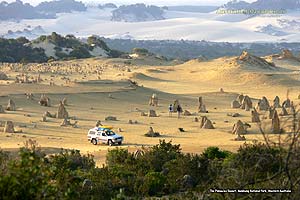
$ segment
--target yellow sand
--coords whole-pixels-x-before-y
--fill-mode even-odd
[[[26,67],[19,67],[12,69],[2,66],[0,70],[9,75],[10,81],[0,81],[0,104],[6,106],[9,98],[13,99],[17,106],[17,111],[0,114],[0,121],[12,120],[15,124],[17,130],[22,129],[23,133],[0,133],[0,147],[4,149],[13,150],[22,146],[23,142],[31,138],[37,141],[42,147],[49,149],[51,153],[56,152],[61,148],[79,149],[84,153],[93,153],[99,165],[104,163],[107,150],[114,147],[109,147],[105,145],[93,145],[87,141],[87,131],[95,126],[97,120],[101,120],[103,124],[113,126],[116,131],[120,128],[125,132],[119,133],[126,138],[122,147],[133,151],[142,146],[149,146],[157,144],[160,139],[172,140],[173,144],[180,144],[184,152],[199,153],[209,146],[216,146],[227,150],[236,151],[244,142],[232,141],[236,136],[231,134],[232,125],[239,119],[252,125],[246,137],[248,144],[254,141],[263,141],[256,124],[250,123],[250,113],[239,109],[230,109],[230,103],[241,93],[249,95],[253,100],[255,105],[258,99],[265,95],[271,102],[277,94],[281,100],[285,100],[289,89],[289,98],[296,102],[300,91],[299,73],[297,69],[299,63],[278,61],[279,70],[268,70],[262,69],[258,66],[245,66],[237,64],[234,58],[222,58],[205,62],[194,60],[176,66],[170,62],[158,61],[153,58],[153,64],[149,58],[143,64],[143,59],[128,61],[120,59],[91,59],[59,62],[60,67],[48,67],[56,70],[46,70],[43,64],[30,64]],[[66,96],[68,102],[67,110],[71,116],[76,116],[79,128],[59,126],[62,120],[49,118],[47,122],[41,122],[42,116],[45,111],[56,113],[59,102]],[[178,98],[184,110],[188,110],[196,115],[177,119],[176,113],[170,118],[167,106]],[[14,84],[16,74],[27,73],[32,76],[36,76],[40,73],[44,82],[37,84]],[[150,108],[148,102],[153,93],[157,93],[159,100],[159,106],[154,108],[160,117],[152,118],[141,116],[140,111],[148,112]],[[215,130],[204,130],[199,128],[199,123],[194,122],[194,118],[205,115],[214,122]],[[198,96],[202,96],[208,110],[208,114],[197,114]],[[38,103],[41,94],[45,94],[51,99],[52,107],[42,107]],[[158,138],[148,138],[144,136],[150,126],[163,135]],[[115,122],[104,122],[106,116],[114,116],[119,119]],[[128,79],[138,81],[139,87],[135,88],[129,84]],[[24,93],[34,93],[34,100],[27,100]],[[235,118],[226,115],[235,112],[241,113],[241,117]],[[128,124],[129,120],[138,121],[138,124]],[[187,131],[181,134],[177,128],[183,128]],[[54,82],[56,86],[49,86],[50,81]],[[97,75],[100,66],[103,72]],[[70,79],[71,83],[65,81],[66,76]],[[218,92],[220,88],[224,89],[225,93]]]

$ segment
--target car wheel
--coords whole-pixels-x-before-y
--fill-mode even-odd
[[[108,145],[111,146],[113,145],[113,142],[110,140],[108,140]]]
[[[97,145],[97,140],[96,139],[92,139],[92,142],[91,140],[92,144]]]
[[[122,145],[122,142],[118,142],[118,145]]]

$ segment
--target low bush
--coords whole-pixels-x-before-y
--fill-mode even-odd
[[[7,152],[0,151],[0,199],[124,199],[128,198],[139,199],[151,197],[167,197],[173,199],[197,199],[202,198],[213,199],[295,199],[299,194],[299,164],[297,160],[300,154],[298,149],[289,154],[286,150],[261,144],[244,145],[235,153],[221,150],[216,147],[209,147],[200,155],[182,153],[180,146],[162,140],[159,144],[149,148],[143,148],[136,152],[132,153],[125,149],[118,148],[109,151],[107,155],[106,166],[99,168],[95,166],[95,162],[91,155],[81,155],[78,150],[63,150],[58,154],[46,155],[34,141],[29,140],[20,150],[16,159]],[[291,193],[209,193],[210,188],[229,189],[293,189]],[[287,166],[286,161],[289,156],[298,156],[290,160]],[[288,180],[293,183],[293,185],[289,184]]]

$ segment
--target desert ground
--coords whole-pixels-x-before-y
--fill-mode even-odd
[[[58,152],[61,148],[70,149],[78,149],[83,153],[90,153],[94,155],[98,165],[105,164],[105,155],[108,150],[117,146],[93,145],[87,141],[87,133],[89,129],[93,128],[99,119],[105,125],[112,125],[115,131],[124,136],[124,142],[121,147],[134,151],[142,146],[146,147],[157,144],[162,139],[181,145],[183,152],[200,153],[209,146],[217,146],[224,150],[236,151],[243,143],[263,142],[263,138],[256,123],[251,123],[251,112],[238,108],[231,108],[231,102],[237,98],[240,94],[247,95],[251,98],[254,107],[264,95],[272,106],[275,96],[279,97],[281,103],[288,98],[297,105],[300,92],[300,61],[293,56],[285,55],[272,55],[262,58],[258,58],[245,52],[239,57],[228,57],[211,60],[205,60],[197,59],[186,62],[160,60],[156,58],[138,57],[131,60],[119,59],[97,58],[37,64],[0,64],[0,71],[8,76],[8,80],[0,80],[0,104],[6,109],[9,99],[13,100],[16,106],[16,111],[6,111],[0,114],[0,118],[3,127],[6,121],[13,121],[15,133],[0,132],[0,147],[5,150],[14,151],[23,145],[26,140],[33,139],[49,153]],[[68,113],[71,123],[78,123],[74,126],[61,126],[62,119],[47,117],[45,121],[42,120],[44,113],[48,111],[53,114],[57,112],[59,104],[65,97],[66,101],[65,107]],[[246,141],[235,141],[236,135],[232,134],[233,125],[239,120],[252,126],[245,135]],[[189,110],[190,116],[181,116],[178,120],[176,112],[169,116],[168,106],[178,99],[184,111]],[[212,122],[215,129],[206,129],[200,128],[200,122],[195,122],[195,116],[201,121],[201,116],[207,116]],[[271,120],[267,118],[269,112],[259,111],[260,117],[268,134]],[[198,99],[201,95],[208,113],[198,113]],[[41,106],[39,102],[40,98],[44,93],[51,101],[51,106]],[[150,127],[160,133],[161,137],[144,137]],[[155,93],[158,98],[158,106],[149,106],[149,99]],[[142,116],[141,112],[148,113],[150,109],[156,110],[157,117]],[[118,121],[105,121],[106,116],[115,116]],[[16,81],[17,76],[22,78],[26,77],[27,81]],[[28,99],[25,93],[33,93],[33,98]],[[239,117],[231,117],[231,113],[239,113]],[[260,60],[266,60],[275,64],[274,66]],[[180,132],[178,128],[183,128],[186,132]],[[280,117],[281,121],[289,116]],[[39,77],[39,81],[30,81]],[[130,120],[138,123],[129,124]]]

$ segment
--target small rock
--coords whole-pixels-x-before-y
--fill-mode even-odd
[[[117,118],[113,116],[109,116],[105,118],[105,121],[117,121]]]
[[[238,137],[233,140],[238,141],[246,141],[246,140],[245,136],[241,136],[239,133],[237,136]]]
[[[191,116],[192,114],[187,110],[185,110],[183,114],[185,116]]]
[[[149,131],[144,135],[147,137],[159,137],[160,135],[160,133],[158,132],[154,132],[153,128],[151,127],[150,126]]]
[[[184,132],[186,131],[182,128],[178,128],[178,129],[180,132]]]
[[[157,117],[157,115],[155,111],[156,110],[150,110],[148,114],[148,117]]]
[[[240,117],[240,114],[239,113],[236,113],[232,114],[232,117]]]
[[[141,112],[141,116],[147,116],[147,114],[143,112]]]

